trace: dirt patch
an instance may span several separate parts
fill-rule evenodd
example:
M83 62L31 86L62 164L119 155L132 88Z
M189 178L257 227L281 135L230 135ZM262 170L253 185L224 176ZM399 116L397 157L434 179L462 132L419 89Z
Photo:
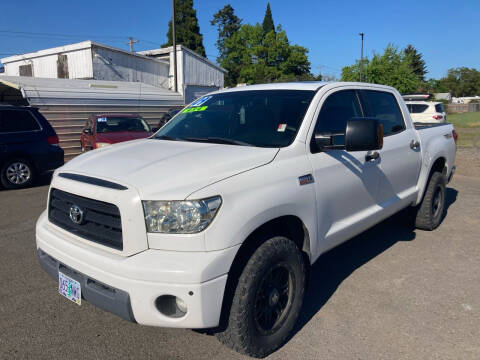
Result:
M455 161L456 169L456 173L460 175L475 177L480 178L480 148L473 147L465 148L460 146L457 150L456 160Z

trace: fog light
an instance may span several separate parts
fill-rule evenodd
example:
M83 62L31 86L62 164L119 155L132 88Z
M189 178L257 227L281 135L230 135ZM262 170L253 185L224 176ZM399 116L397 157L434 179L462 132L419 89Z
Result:
M184 316L187 311L187 307L184 301L181 299L172 295L163 295L158 297L155 301L155 305L158 311L164 315L173 318L179 318Z
M181 299L177 297L176 298L176 305L178 309L179 310L184 313L188 312L187 311L187 307L184 301Z

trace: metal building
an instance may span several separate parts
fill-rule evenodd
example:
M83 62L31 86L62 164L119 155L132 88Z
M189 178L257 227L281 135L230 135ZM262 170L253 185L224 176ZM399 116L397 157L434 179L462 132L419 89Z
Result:
M12 56L1 59L5 69L5 76L24 76L42 78L73 79L87 79L117 81L140 82L154 86L168 88L170 67L169 62L135 53L131 53L124 50L100 44L90 41L86 41L78 43L25 54Z
M191 50L181 45L177 45L177 77L178 91L184 95L185 102L189 103L195 99L209 92L220 89L224 87L224 76L227 71L214 63ZM171 65L169 71L169 88L173 90L173 46L169 47L139 52L140 54L160 60L166 61Z
M174 89L173 76L173 46L164 48L132 53L124 50L90 41L82 42L20 55L11 56L1 59L5 69L4 74L8 76L22 76L40 78L73 79L86 79L116 81L139 82L157 87L168 89ZM182 45L177 45L177 80L178 90L184 97L186 104L208 92L223 88L226 70Z

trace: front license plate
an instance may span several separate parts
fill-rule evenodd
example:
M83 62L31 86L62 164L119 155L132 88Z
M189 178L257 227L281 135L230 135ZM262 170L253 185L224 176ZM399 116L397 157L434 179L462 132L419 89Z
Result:
M68 299L76 303L76 304L81 305L81 286L79 282L75 280L60 272L58 272L59 278L59 293Z

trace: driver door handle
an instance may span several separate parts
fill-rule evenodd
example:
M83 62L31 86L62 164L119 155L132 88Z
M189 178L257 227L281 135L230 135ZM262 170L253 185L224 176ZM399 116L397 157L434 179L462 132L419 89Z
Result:
M416 149L420 148L420 144L419 141L415 140L412 140L410 143L410 148L413 150L418 150Z
M368 162L369 161L373 161L379 158L380 156L378 152L376 151L375 151L371 153L367 153L365 156L365 160Z

